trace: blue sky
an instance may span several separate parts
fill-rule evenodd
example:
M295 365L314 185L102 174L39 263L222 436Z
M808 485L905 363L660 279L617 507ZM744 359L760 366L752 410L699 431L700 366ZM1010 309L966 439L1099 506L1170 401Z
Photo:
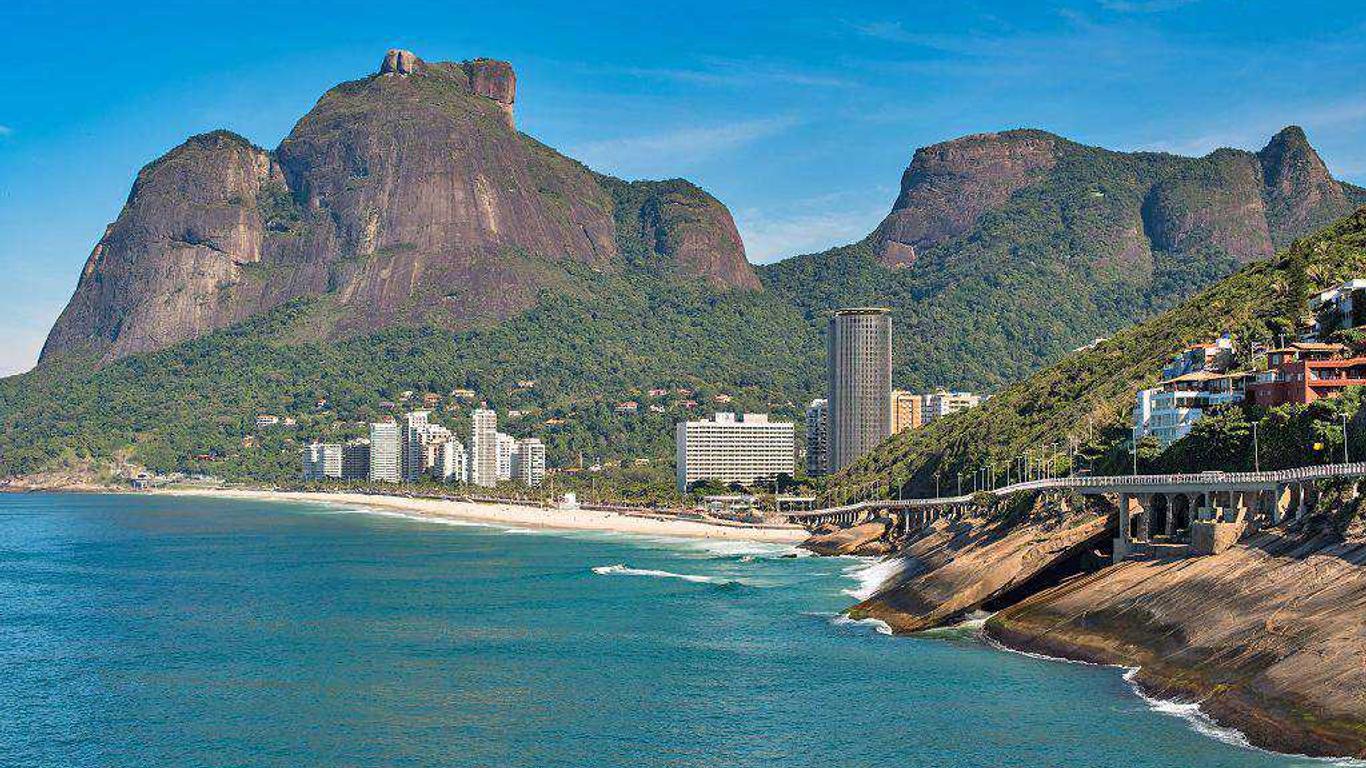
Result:
M137 169L192 134L224 126L272 149L328 86L372 72L388 47L405 47L433 60L486 56L511 60L519 76L518 127L599 170L631 178L689 177L719 197L734 213L753 261L764 262L859 239L886 213L914 148L969 133L1020 127L1041 127L1089 144L1201 155L1218 146L1257 148L1286 123L1302 124L1336 176L1366 183L1366 19L1358 2L1191 0L1134 0L870 3L501 3L349 2L261 4L209 1L188 3L4 3L0 19L0 375L28 369L104 226L117 216Z

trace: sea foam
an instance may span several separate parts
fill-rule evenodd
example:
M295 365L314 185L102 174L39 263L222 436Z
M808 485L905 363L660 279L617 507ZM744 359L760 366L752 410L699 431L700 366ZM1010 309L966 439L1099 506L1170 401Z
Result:
M676 579L696 583L703 583L720 584L729 583L727 580L709 576L689 574L681 574L661 570L632 568L624 564L614 564L603 566L593 567L592 572L599 575L621 575Z
M844 575L855 580L860 584L857 588L841 590L845 594L860 601L867 600L879 591L887 581L904 570L906 563L905 558L894 557L870 562L865 561L845 569Z
M889 635L894 635L891 628L884 620L873 618L854 619L842 614L831 618L831 624L839 626L857 626L870 627L880 634Z

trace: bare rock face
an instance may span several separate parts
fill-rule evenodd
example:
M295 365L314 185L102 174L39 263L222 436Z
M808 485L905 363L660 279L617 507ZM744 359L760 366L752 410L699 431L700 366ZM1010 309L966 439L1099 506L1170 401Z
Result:
M1054 656L1139 668L1136 681L1158 698L1201 701L1202 712L1245 733L1254 744L1279 751L1313 755L1366 757L1366 575L1366 546L1331 536L1305 537L1266 532L1217 555L1187 559L1126 562L1038 593L996 614L986 623L986 634L1015 648Z
M1242 262L1270 257L1275 250L1261 183L1261 168L1254 154L1232 150L1219 150L1206 158L1182 163L1170 175L1153 186L1143 203L1143 223L1154 248L1171 252L1190 253L1210 247L1227 253Z
M515 73L509 63L487 59L476 59L462 64L469 79L473 93L491 99L499 105L505 115L508 128L514 128L514 109L516 85Z
M420 59L410 51L399 49L390 49L386 54L378 74L395 74L404 76L413 74L421 63Z
M100 349L116 356L161 347L240 320L249 315L262 293L247 277L259 265L266 250L269 200L284 189L284 177L272 156L238 136L223 131L195 136L140 172L123 213L108 229L88 258L72 300L57 321L45 345L43 356L65 349Z
M918 252L965 233L974 225L983 212L1005 201L1013 193L1030 182L1037 173L1053 166L1056 137L1040 131L1012 131L974 135L917 150L902 179L901 192L892 209L875 234L881 259L888 266L901 267L913 265Z
M512 129L515 76L508 63L482 59L461 63L425 62L407 50L391 50L375 76L338 85L326 93L273 153L221 131L194 138L143 169L124 209L91 254L76 290L45 344L43 358L69 350L91 350L112 357L156 349L224 327L298 297L324 296L335 309L321 335L349 335L397 324L433 324L455 330L498 320L531 307L542 290L555 288L570 261L603 273L626 268L620 252L616 202L606 179ZM651 244L675 272L723 289L759 287L729 214L719 202L689 184L691 193L660 197L650 226L658 231Z
M1310 144L1303 130L1297 126L1290 126L1277 133L1257 155L1263 174L1266 192L1267 216L1277 247L1286 245L1298 234L1316 229L1351 212L1359 201L1353 201L1340 183L1333 179L1325 164Z

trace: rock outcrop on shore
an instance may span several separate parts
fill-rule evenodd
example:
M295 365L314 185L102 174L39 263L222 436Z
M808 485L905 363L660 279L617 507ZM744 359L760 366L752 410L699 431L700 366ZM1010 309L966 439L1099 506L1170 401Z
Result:
M832 556L882 556L890 553L892 547L887 538L889 530L887 520L874 520L846 528L832 527L816 531L812 536L802 543L801 547L819 555Z
M1042 501L1023 497L1002 502L998 507L958 521L940 521L905 544L899 552L911 565L900 576L889 581L877 594L848 610L852 618L877 618L901 634L939 627L980 609L1047 574L1050 569L1069 559L1088 557L1087 549L1110 530L1108 510L1076 502Z
M1277 751L1317 755L1366 757L1366 542L1341 542L1330 536L1266 533L1252 538L1219 555L1191 559L1126 562L1072 580L1032 596L995 614L985 625L985 634L1011 647L1058 657L1138 667L1136 682L1157 698L1198 701L1207 715L1246 734L1253 743Z
M853 618L878 618L899 634L948 625L977 610L996 611L984 626L984 634L1008 647L1064 658L1140 668L1135 681L1156 697L1198 702L1213 720L1242 732L1256 745L1278 751L1315 755L1366 757L1366 537L1361 536L1360 499L1324 496L1325 507L1300 525L1257 532L1219 555L1110 563L1102 546L1113 533L1112 515L1104 502L1019 497L958 521L942 521L900 545L896 552L907 561L906 571L847 612Z

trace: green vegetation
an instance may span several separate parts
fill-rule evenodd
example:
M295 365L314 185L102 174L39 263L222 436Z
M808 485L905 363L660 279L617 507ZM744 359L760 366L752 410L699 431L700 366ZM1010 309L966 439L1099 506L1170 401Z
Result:
M456 334L428 327L391 329L372 336L329 343L299 340L315 312L334 312L325 299L295 302L235 327L161 351L130 357L94 369L91 359L62 358L32 372L0 381L0 475L22 474L49 467L68 450L83 458L103 458L131 448L131 459L158 471L205 472L232 479L281 482L298 476L298 447L313 439L336 440L365 433L361 422L382 416L381 401L397 402L397 412L417 406L399 402L401 392L448 394L453 388L471 388L500 412L505 432L543 437L553 465L573 464L580 457L668 460L675 421L717 409L764 410L796 417L803 396L815 391L823 374L820 349L814 337L793 337L788 330L801 324L790 309L748 292L719 293L683 284L661 285L642 274L605 276L571 264L565 279L577 283L591 280L614 301L602 302L574 289L541 295L537 307L505 323ZM459 428L469 406L444 398L436 418ZM297 427L256 430L253 419L261 412L297 418ZM635 414L617 413L615 404L630 399L640 404ZM735 399L724 405L713 402L722 393ZM650 397L652 388L667 388L669 394Z
M944 489L954 487L958 475L993 464L1001 474L1023 453L1053 458L1057 470L1066 472L1068 457L1075 449L1080 468L1098 473L1132 471L1128 446L1132 406L1136 390L1155 384L1163 364L1186 345L1232 331L1241 339L1269 340L1282 333L1291 334L1304 320L1310 293L1366 273L1366 212L1365 208L1317 234L1299 240L1271 261L1250 265L1163 314L1119 334L1093 348L1068 355L1059 362L1002 391L981 406L889 440L836 479L832 494L836 499L864 495L895 496L898 488L909 495L930 495L938 477ZM1268 414L1224 412L1161 455L1139 446L1142 468L1244 468L1250 465L1250 418L1258 418L1263 468L1332 460L1331 453L1342 446L1338 412L1355 413L1359 395L1337 402L1317 403L1308 407L1278 409ZM1350 428L1353 450L1366 457L1366 424Z

